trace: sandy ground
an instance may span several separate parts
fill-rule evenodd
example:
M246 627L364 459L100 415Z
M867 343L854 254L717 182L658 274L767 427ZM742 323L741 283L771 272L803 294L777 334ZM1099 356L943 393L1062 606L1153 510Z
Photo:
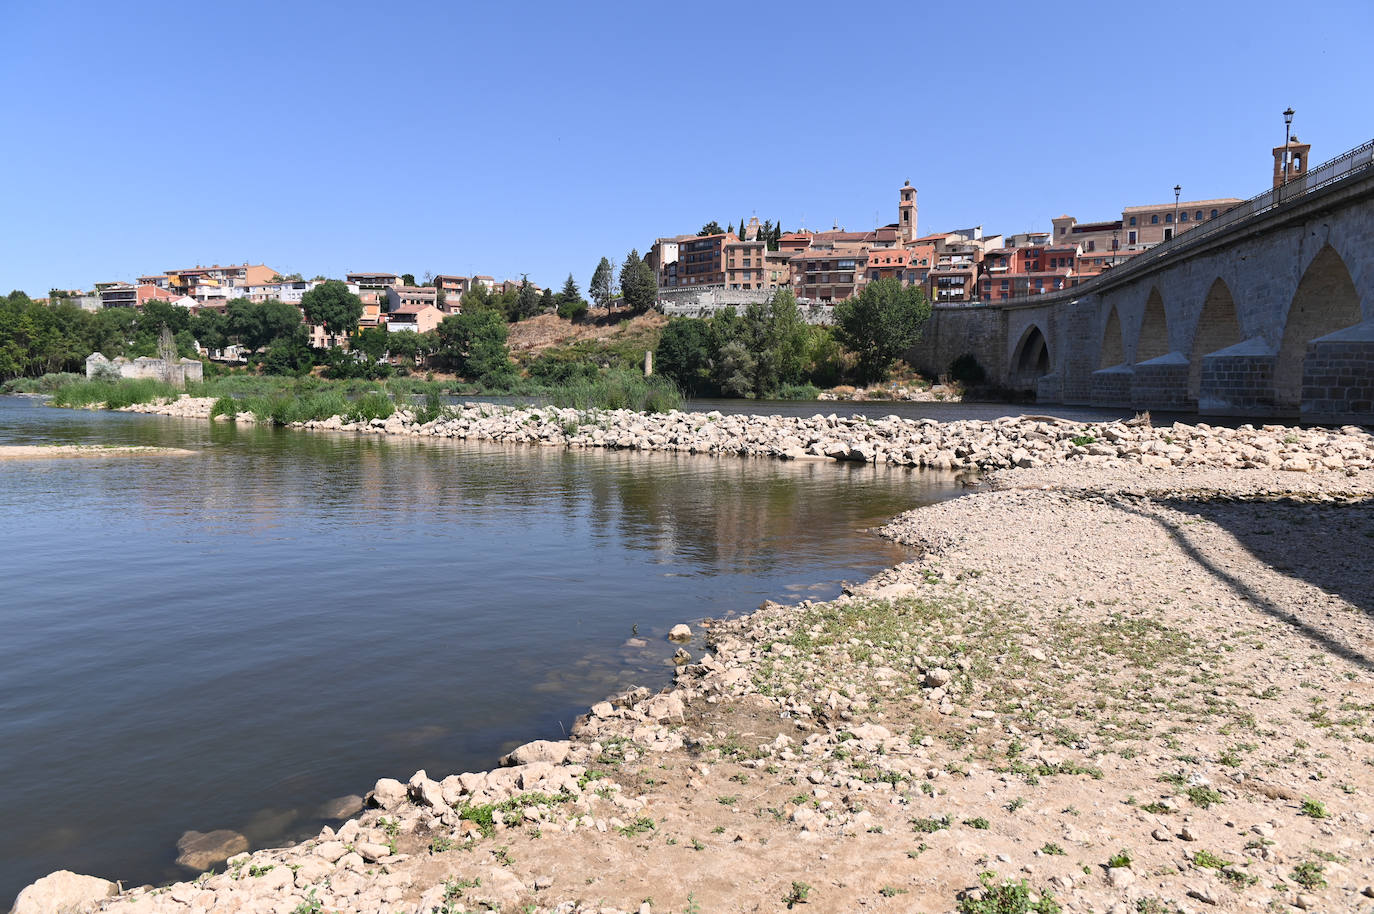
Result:
M189 456L195 454L193 450L147 446L97 446L75 445L0 445L0 460L40 460L60 458L93 458L159 456Z
M1370 474L1186 470L1151 472L1077 465L994 474L982 491L902 515L884 533L925 551L830 603L766 604L750 616L707 624L712 651L703 655L699 636L668 695L631 694L592 709L568 747L572 786L556 796L515 786L504 806L400 800L296 848L258 852L195 884L138 892L112 903L112 910L601 911L1017 912L1030 910L1151 914L1209 911L1374 911L1374 571L1367 557L1374 534Z

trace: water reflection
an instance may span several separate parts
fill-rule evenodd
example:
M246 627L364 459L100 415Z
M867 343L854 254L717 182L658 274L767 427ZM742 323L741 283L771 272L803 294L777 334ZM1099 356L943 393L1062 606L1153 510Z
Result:
M671 648L661 637L674 622L749 610L763 600L821 596L903 558L905 552L859 531L927 499L954 494L952 478L899 469L481 444L288 431L145 416L56 410L16 398L0 398L0 442L140 444L191 448L196 457L0 464L0 545L9 569L0 606L0 774L17 827L0 836L0 902L37 876L62 867L138 882L176 878L174 843L184 830L236 829L261 845L314 831L323 800L365 791L377 776L484 768L515 742L556 735L587 705L631 684L667 683ZM635 624L647 644L624 647Z

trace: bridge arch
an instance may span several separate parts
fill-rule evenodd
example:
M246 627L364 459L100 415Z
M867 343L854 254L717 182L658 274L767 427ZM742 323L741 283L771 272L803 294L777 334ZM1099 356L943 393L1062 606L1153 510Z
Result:
M1231 290L1224 279L1216 278L1209 289L1202 307L1189 352L1188 398L1197 401L1201 385L1202 359L1204 355L1237 344L1244 339Z
M1100 347L1100 352L1098 368L1103 369L1119 365L1125 363L1125 352L1124 341L1121 323L1116 306L1112 305L1109 310Z
M1014 351L1012 362L1014 376L1023 383L1030 381L1050 373L1052 364L1047 338L1039 326L1033 322L1024 332Z
M1353 280L1345 262L1334 248L1328 243L1322 247L1306 269L1289 306L1274 372L1275 405L1282 412L1295 412L1299 410L1302 398L1303 366L1308 344L1314 339L1361 322L1362 315L1359 297Z
M1162 298L1157 286L1152 287L1145 306L1138 338L1134 362L1138 363L1159 357L1172 351L1170 346L1168 322Z

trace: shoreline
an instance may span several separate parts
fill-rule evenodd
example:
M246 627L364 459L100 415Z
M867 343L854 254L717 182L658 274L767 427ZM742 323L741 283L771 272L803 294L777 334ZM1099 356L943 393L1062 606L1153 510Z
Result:
M710 652L679 668L676 685L655 696L639 689L593 706L566 741L529 743L493 771L378 780L368 812L305 843L232 856L228 872L166 887L134 889L98 905L115 911L294 910L316 898L328 910L483 910L483 900L550 911L767 910L805 902L810 910L953 910L961 893L997 893L1003 878L1024 879L1033 897L1052 893L1067 910L1105 910L1155 897L1189 910L1242 910L1274 897L1309 908L1355 901L1374 875L1374 860L1357 852L1370 820L1357 809L1374 790L1374 766L1332 774L1354 793L1322 785L1323 818L1300 816L1305 796L1265 768L1228 781L1227 768L1282 758L1253 713L1219 705L1250 728L1220 739L1227 762L1187 751L1204 741L1171 733L1153 738L1159 719L1200 713L1174 694L1132 717L1130 694L1093 714L1102 693L1125 681L1155 691L1173 675L1191 692L1224 689L1228 677L1210 675L1246 643L1223 652L1188 628L1207 624L1160 609L1201 593L1230 613L1246 612L1224 598L1245 558L1226 522L1198 519L1208 511L1266 515L1345 510L1343 501L1374 496L1370 437L1361 430L1300 437L1261 458L1244 451L1263 428L1210 452L1198 441L1193 466L1164 466L1063 447L1063 457L989 475L979 492L895 517L881 533L924 551L830 602L766 605L744 617L708 623ZM1334 605L1302 591L1255 615L1270 637L1292 636L1326 651L1324 668L1298 674L1347 695L1329 698L1332 713L1363 719L1323 728L1293 714L1306 729L1373 738L1369 622L1329 632ZM1213 541L1172 556L1164 576L1189 579L1181 590L1140 564L1194 524ZM473 418L480 434L530 435L529 443L553 443L526 420L546 408ZM1147 426L1119 425L1112 447L1139 447ZM1303 864L1318 866L1325 888L1293 881ZM1293 834L1329 849L1291 854ZM1085 567L1064 539L1111 568ZM1109 868L1102 863L1125 847L1136 862ZM1341 522L1374 537L1369 521L1341 515ZM1109 712L1088 734L1065 732ZM1138 795L1105 797L1103 786L1138 790ZM1323 549L1358 547L1353 535ZM980 890L978 872L1000 873ZM1003 423L1038 431L1034 419ZM1278 575L1261 561L1256 579Z

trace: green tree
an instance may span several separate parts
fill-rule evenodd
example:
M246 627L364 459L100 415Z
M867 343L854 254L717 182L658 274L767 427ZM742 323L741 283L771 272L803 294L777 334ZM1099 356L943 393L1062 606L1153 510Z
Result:
M861 383L870 383L884 378L894 362L909 348L919 340L925 323L931 312L930 305L918 286L903 287L896 278L884 278L869 283L858 296L839 303L835 308L836 338L856 356L856 375Z
M324 326L329 335L349 336L356 330L363 311L362 299L349 291L347 284L337 280L329 280L304 293L302 300L302 310L311 324Z
M491 294L487 286L481 283L475 283L460 297L460 311L465 312L472 312L491 309Z
M492 308L446 316L438 328L438 354L447 367L463 377L494 387L506 387L514 375L507 346L507 326L500 313Z
M621 269L621 288L625 304L633 311L639 313L646 311L653 305L656 299L656 285L651 268L641 260L636 250L632 249Z
M515 320L522 320L530 318L538 314L541 310L541 302L539 293L537 293L525 274L520 284L514 308Z
M608 258L602 257L595 270L589 285L589 294L596 305L600 307L607 307L612 295L613 269Z
M581 300L580 291L572 273L568 273L565 283L559 295L559 304Z
M742 217L739 223L738 235L742 240L745 238L746 226L745 220Z
M403 285L413 287L417 285L413 274L407 273L401 275L401 281Z
M678 317L670 320L664 328L654 355L655 371L672 379L690 398L711 390L711 334L706 320Z
M712 220L702 227L702 229L698 232L698 236L704 236L723 233L723 230L716 221Z
M421 341L418 333L411 331L398 331L396 332L388 332L388 351L400 364L409 367L413 366L416 358L421 352Z
M351 340L351 349L362 354L373 363L383 360L388 350L389 340L389 331L382 327L369 327L358 331Z
M309 344L309 330L298 320L293 329L274 338L258 362L264 371L271 374L286 374L303 375L309 372L314 363L314 352Z
M216 310L206 309L191 317L188 329L201 345L210 350L223 350L229 343L227 317Z

